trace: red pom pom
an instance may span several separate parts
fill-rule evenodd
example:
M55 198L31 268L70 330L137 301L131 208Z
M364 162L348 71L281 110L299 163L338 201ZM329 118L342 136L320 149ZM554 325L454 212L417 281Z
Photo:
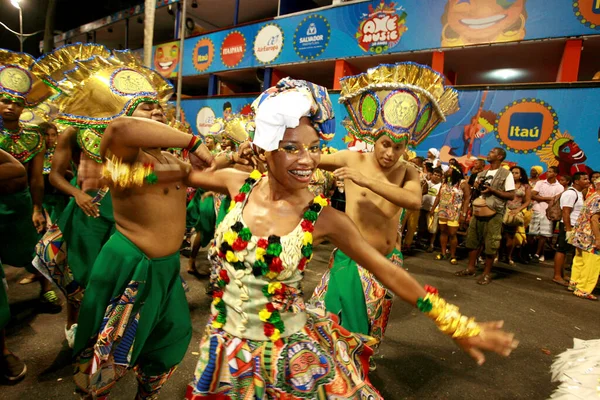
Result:
M236 203L245 201L246 195L245 193L238 193L234 198L234 200Z
M278 257L273 257L270 266L269 270L277 273L283 271L283 267L282 260Z
M249 243L245 241L238 237L233 243L232 246L233 250L238 251L244 250L247 246L248 244Z
M429 285L425 285L424 288L427 293L436 294L438 294L438 290L434 287Z
M273 335L274 334L274 330L275 328L273 324L269 323L265 323L264 326L264 332L267 337L269 337Z
M304 271L305 268L307 263L307 258L303 257L300 261L298 265L298 270L303 271Z
M215 290L213 293L213 297L216 298L222 298L224 293L222 292L224 291L219 290Z
M312 233L314 231L314 227L313 223L307 220L303 220L301 223L301 228L302 226L303 231Z
M286 291L286 287L283 283L282 286L282 287L278 289L275 290L274 294L280 296L284 296Z
M222 270L219 272L219 276L227 285L230 281L230 280L226 270Z
M276 310L275 309L272 303L267 303L266 308L270 313L272 313Z
M219 250L218 253L219 258L225 259L226 258L226 254Z
M267 240L263 238L258 240L257 245L259 247L265 249L268 247L268 240Z

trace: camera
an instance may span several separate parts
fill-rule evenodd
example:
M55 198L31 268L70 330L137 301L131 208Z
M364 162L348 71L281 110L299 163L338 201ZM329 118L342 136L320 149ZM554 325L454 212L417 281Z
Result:
M490 187L493 176L486 176L480 180L479 187L480 190L485 190L489 188Z

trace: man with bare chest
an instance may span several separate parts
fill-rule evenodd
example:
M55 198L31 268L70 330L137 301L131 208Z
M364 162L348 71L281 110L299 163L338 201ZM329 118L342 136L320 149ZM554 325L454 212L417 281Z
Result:
M51 93L42 81L29 71L35 63L32 57L23 53L14 53L0 48L0 65L2 72L0 79L0 147L20 162L25 168L27 173L26 186L21 190L2 197L1 211L0 248L4 263L17 267L24 267L31 272L35 272L31 265L38 236L45 228L45 219L42 206L44 190L43 170L45 147L40 130L36 127L22 125L19 119L25 107L31 108L47 98ZM60 301L52 289L51 283L40 279L42 289L41 300L52 312L60 312Z
M419 209L421 204L421 189L419 172L415 167L401 159L410 139L418 143L448 114L457 108L456 94L443 86L443 80L434 72L425 67L401 63L394 66L385 65L374 68L363 74L343 79L340 101L346 105L351 121L345 126L353 136L374 144L374 151L370 153L358 153L347 151L322 156L319 167L333 172L338 179L343 179L346 187L346 212L367 242L397 265L402 267L402 254L395 248L399 218L403 208L412 210ZM392 303L392 294L369 272L350 259L347 255L336 249L330 260L330 268L316 288L311 303L339 316L342 326L353 332L371 336L376 347L381 341L386 328ZM440 89L435 96L424 89L412 90L427 81ZM447 96L453 100L444 104L443 108L438 104L439 96ZM416 81L389 80L393 75ZM393 112L399 104L403 106L402 112ZM426 111L427 122L420 122L424 117ZM432 108L436 110L436 115L431 112ZM418 125L421 131L415 132Z

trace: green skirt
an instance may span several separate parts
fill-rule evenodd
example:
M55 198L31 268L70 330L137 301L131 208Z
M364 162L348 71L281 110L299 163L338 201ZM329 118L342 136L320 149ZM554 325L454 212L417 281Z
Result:
M202 200L202 195L207 192L201 189L198 189L187 207L186 224L187 229L194 227L199 234L201 234L201 246L203 247L207 246L214 237L216 218L214 196L209 196L203 199Z
M32 272L35 270L31 264L34 257L34 249L38 239L38 235L32 221L33 206L29 188L13 194L4 195L0 195L0 258L4 264L10 265L16 267L23 267Z
M329 263L329 270L324 274L320 284L316 288L310 303L319 308L323 308L327 311L339 317L341 326L352 332L369 336L376 341L372 345L377 345L382 339L389 320L393 298L393 294L389 291L367 270L359 265L337 248L332 254ZM395 249L386 257L397 266L402 267L403 259L401 252Z
M2 264L0 259L0 330L2 330L8 323L11 317L8 299L6 289L6 282Z
M93 267L80 312L74 350L77 356L75 379L77 386L86 393L104 394L131 366L138 365L145 375L160 375L169 371L183 359L191 339L192 331L189 309L180 277L180 252L165 257L150 259L134 244L117 230L102 249Z
M49 216L51 223L54 224L59 220L66 206L68 198L64 195L60 194L44 194L43 207L46 211Z
M102 247L108 240L115 230L111 193L109 191L99 203L100 216L98 218L88 217L76 203L75 198L71 198L59 219L58 224L68 251L68 263L74 278L84 289L87 285L92 267ZM88 194L93 197L97 196L98 190L89 190Z

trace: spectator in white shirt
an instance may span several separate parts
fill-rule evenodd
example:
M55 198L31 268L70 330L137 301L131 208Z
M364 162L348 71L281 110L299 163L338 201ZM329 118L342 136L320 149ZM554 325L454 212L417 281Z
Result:
M559 233L557 243L556 253L554 259L554 273L553 282L564 286L568 286L568 282L563 278L564 266L566 255L573 247L568 242L569 237L578 218L584 203L584 192L590 185L589 176L583 172L576 172L573 176L573 185L563 192L560 198L560 205L562 212L562 220L559 225Z
M532 248L537 239L537 248L533 256L533 261L540 262L544 262L544 247L548 238L553 237L554 225L546 216L546 211L550 202L558 195L562 193L564 189L557 179L558 171L558 167L550 166L546 173L546 179L538 181L532 191L532 199L534 200L532 210L532 219L529 228L529 238L530 246Z

